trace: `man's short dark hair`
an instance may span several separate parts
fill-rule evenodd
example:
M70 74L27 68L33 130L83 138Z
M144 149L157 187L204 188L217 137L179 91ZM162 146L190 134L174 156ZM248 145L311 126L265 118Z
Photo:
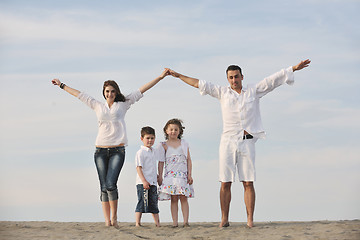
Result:
M226 73L227 76L228 71L234 71L239 70L239 71L242 77L242 71L240 67L236 65L231 65L227 68Z
M146 135L154 135L155 137L155 131L152 127L148 126L144 127L141 129L141 137L144 137Z

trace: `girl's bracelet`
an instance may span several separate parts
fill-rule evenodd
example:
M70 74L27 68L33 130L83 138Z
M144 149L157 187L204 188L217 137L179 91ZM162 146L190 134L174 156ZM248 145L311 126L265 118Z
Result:
M63 90L66 85L63 83L61 83L60 86L61 90L62 88Z

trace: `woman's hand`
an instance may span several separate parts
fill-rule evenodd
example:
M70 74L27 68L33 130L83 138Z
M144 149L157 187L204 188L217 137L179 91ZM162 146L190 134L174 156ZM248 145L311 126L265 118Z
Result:
M170 69L169 68L165 68L164 70L159 77L162 79L169 75L170 75Z
M58 86L60 86L61 83L59 79L53 79L52 81L53 85Z

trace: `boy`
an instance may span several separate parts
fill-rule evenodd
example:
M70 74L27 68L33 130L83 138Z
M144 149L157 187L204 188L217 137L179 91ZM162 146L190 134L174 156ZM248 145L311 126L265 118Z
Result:
M135 160L137 172L137 176L136 180L137 188L138 201L135 212L136 224L137 227L141 226L141 219L142 213L152 213L156 226L160 227L158 203L157 186L157 168L156 151L152 147L154 143L155 139L155 130L149 126L141 128L141 140L143 144L136 154Z

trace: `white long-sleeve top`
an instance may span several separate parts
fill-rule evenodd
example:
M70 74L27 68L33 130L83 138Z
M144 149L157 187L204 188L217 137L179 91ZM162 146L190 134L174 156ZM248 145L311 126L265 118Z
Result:
M242 139L244 130L250 134L257 138L265 138L265 132L262 124L259 105L259 99L279 86L285 83L292 85L294 82L294 76L292 67L289 68L280 70L280 71L264 79L255 85L248 85L247 87L243 88L240 94L235 91L229 86L219 86L199 79L199 90L201 95L205 95L208 94L218 99L221 104L223 123L223 137L227 136L228 137L236 136Z
M126 102L114 102L110 109L106 102L101 102L82 92L79 94L78 98L87 105L95 111L98 121L98 133L96 139L95 146L115 146L121 144L127 145L127 137L126 126L124 118L126 113L130 106L142 98L143 94L138 90L126 96Z

